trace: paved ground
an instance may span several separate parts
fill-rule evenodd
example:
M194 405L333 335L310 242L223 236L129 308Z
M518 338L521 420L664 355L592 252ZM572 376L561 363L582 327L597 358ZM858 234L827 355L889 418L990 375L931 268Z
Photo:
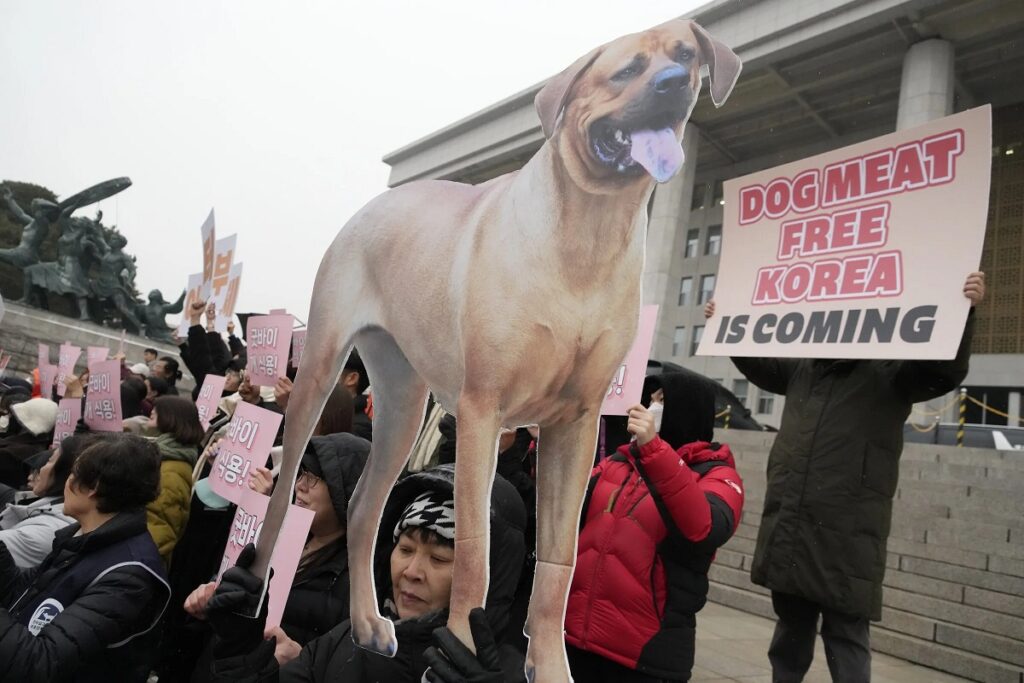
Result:
M691 680L695 683L771 683L770 668L766 655L773 628L773 621L716 604L709 603L698 615L696 663ZM872 663L872 683L957 683L967 680L882 654L874 652ZM821 642L819 637L814 661L804 683L831 683Z

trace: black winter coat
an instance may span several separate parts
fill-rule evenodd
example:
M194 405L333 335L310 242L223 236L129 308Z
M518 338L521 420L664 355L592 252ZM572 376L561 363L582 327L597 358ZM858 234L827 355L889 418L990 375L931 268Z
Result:
M752 382L764 390L787 396L781 426L768 459L764 509L751 570L752 581L776 591L799 596L840 613L877 620L881 617L882 588L893 499L899 480L899 461L903 446L903 426L915 403L938 397L956 388L967 374L974 320L972 308L956 358L949 361L920 361L777 359L733 358L734 365Z
M271 641L264 641L244 656L219 658L214 663L214 680L220 683L234 682L329 683L419 683L426 666L421 654L431 643L432 631L446 622L448 614L439 611L416 619L394 623L399 646L395 657L389 658L359 648L352 642L350 622L346 621L304 647L299 657L278 669ZM526 517L525 509L515 488L497 474L492 492L490 578L486 610L493 632L502 633L508 622L509 610L523 564ZM454 494L454 467L442 466L407 476L396 485L382 515L375 559L375 577L381 604L391 595L390 556L394 543L391 535L400 515L413 499L425 490L436 490ZM501 650L503 668L510 683L524 681L522 655L505 645Z
M155 653L152 630L166 606L170 591L163 577L159 555L147 531L145 511L122 512L92 532L77 536L78 523L57 532L52 553L36 568L18 571L4 545L0 542L0 603L0 680L21 683L71 681L145 682ZM82 584L82 590L72 599L64 596L63 611L45 606L69 584ZM36 636L24 622L34 623L40 613L53 620L39 623ZM96 559L103 558L103 566L97 565Z

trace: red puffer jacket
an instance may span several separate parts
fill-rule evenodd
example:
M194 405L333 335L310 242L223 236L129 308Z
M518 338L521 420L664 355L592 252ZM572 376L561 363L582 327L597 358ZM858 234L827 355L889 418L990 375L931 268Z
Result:
M594 468L583 512L576 567L567 604L566 641L573 646L658 678L687 679L692 669L696 614L705 604L708 587L707 573L716 549L729 539L739 522L743 503L743 487L728 446L704 442L689 443L676 451L658 436L644 446L627 445Z

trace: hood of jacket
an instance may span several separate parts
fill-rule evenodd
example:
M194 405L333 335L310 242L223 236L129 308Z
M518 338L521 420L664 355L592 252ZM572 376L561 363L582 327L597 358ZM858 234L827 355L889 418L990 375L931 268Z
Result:
M495 633L502 633L509 622L509 613L525 558L525 532L527 521L525 506L515 487L496 473L491 494L489 584L485 607L491 627ZM441 465L405 477L396 484L384 509L377 540L374 566L377 591L381 603L391 598L390 556L395 544L392 535L401 514L412 500L424 491L437 491L454 497L454 465Z
M182 461L194 466L198 458L198 448L195 446L190 446L182 444L174 439L173 435L166 433L162 433L152 438L159 450L163 460L173 460Z
M11 407L11 412L20 424L35 436L39 436L53 431L56 422L58 407L56 403L44 398L34 398Z
M60 518L68 523L73 523L75 519L63 514L63 496L46 496L25 504L10 504L0 512L0 529L9 529L30 518L43 515Z
M349 433L337 433L329 435L312 437L301 463L314 474L325 481L329 490L332 503L340 521L344 522L347 518L348 504L368 459L371 442Z
M659 388L664 392L664 411L659 435L675 449L694 442L710 442L713 438L715 414L715 384L703 376L693 372L670 372L645 378L643 397L647 405L651 394Z
M728 445L711 442L698 441L686 444L676 450L679 456L688 466L692 466L711 461L719 461L734 469L736 465L734 457Z

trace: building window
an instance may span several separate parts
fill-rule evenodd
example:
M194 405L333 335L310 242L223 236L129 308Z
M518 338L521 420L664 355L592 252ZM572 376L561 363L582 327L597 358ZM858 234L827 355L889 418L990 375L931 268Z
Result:
M693 277L683 277L680 282L680 285L678 301L678 306L685 306L691 303L691 298L693 282Z
M691 205L691 210L696 210L705 208L705 203L707 199L708 189L708 185L705 183L694 183Z
M714 183L712 195L712 206L720 206L724 205L724 182L720 180Z
M685 327L680 326L675 328L674 333L672 347L672 356L680 356L685 344Z
M773 413L774 401L774 394L763 390L759 390L758 397L757 412L758 414L767 415Z
M702 305L710 301L713 296L715 286L716 278L714 274L710 274L701 276L700 285L700 290L698 304Z
M714 256L720 254L722 234L722 225L713 225L708 228L705 244L704 255L709 255Z
M704 329L703 324L698 326L694 326L692 331L690 351L689 356L695 356L701 340Z
M699 241L699 229L690 229L687 233L687 238L685 252L685 258L693 258L698 255Z
M737 379L733 381L733 393L742 405L746 406L749 392L749 381L745 379Z

